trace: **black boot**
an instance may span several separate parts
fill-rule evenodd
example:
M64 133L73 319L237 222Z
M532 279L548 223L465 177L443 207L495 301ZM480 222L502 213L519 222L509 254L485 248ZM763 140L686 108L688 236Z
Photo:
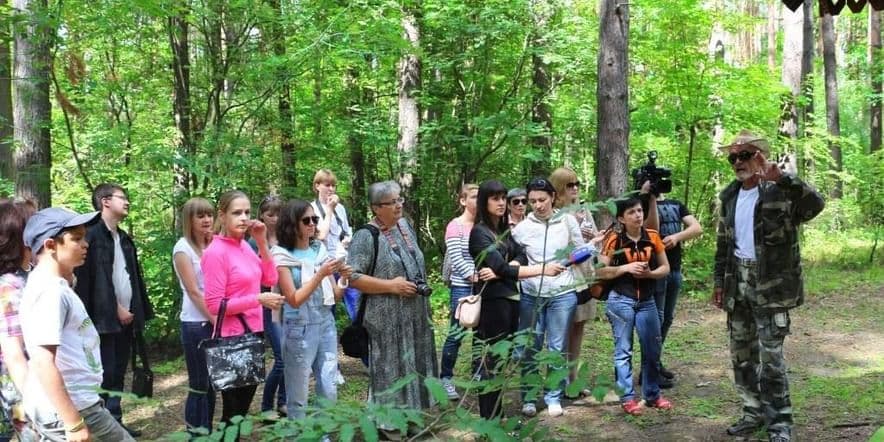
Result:
M748 435L753 433L762 427L762 423L760 420L746 416L744 416L738 421L726 429L728 435L736 436L741 435Z

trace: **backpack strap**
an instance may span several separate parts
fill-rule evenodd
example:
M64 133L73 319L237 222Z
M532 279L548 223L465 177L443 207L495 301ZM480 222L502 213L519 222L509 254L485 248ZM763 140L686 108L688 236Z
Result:
M358 228L357 231L363 229L367 230L371 233L373 240L373 253L368 275L374 276L379 248L379 239L380 231L378 227L369 223ZM366 299L367 297L365 293L360 294L360 303L356 318L354 319L353 323L357 325L361 325L363 321L364 316Z

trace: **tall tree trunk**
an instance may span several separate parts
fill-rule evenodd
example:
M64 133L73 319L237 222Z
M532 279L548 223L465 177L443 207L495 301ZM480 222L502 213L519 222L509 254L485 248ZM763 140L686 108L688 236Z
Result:
M548 98L552 87L551 82L550 67L543 57L546 50L546 33L552 14L553 5L544 0L531 0L531 7L534 20L534 28L531 40L533 73L532 80L532 122L538 125L543 132L531 137L531 143L539 155L529 164L530 176L547 176L550 171L550 159L552 151L552 112L548 103Z
M178 139L177 144L178 155L184 161L174 164L174 191L175 207L179 207L196 186L197 176L186 169L185 165L194 159L196 155L196 144L194 140L192 124L192 112L190 86L189 29L189 19L190 7L189 0L184 0L176 4L176 9L168 19L167 29L172 57L173 91L173 110Z
M823 43L823 51L826 103L826 118L828 134L830 138L828 144L835 172L840 172L842 168L842 154L840 144L840 126L839 103L837 84L836 39L834 17L829 13L824 13L821 18L821 28ZM842 183L840 178L836 176L834 185L830 193L831 198L842 198Z
M802 24L803 22L802 39L801 76L800 80L803 105L801 110L802 114L802 135L806 132L806 128L813 125L814 101L812 76L813 72L814 39L813 22L813 0L804 0L803 7Z
M604 199L622 194L626 190L627 180L629 136L630 123L628 105L628 61L629 4L618 0L602 0L600 7L600 26L597 93L598 111L596 166L596 199ZM607 224L615 214L611 214L607 217L603 217L603 223Z
M9 31L7 26L0 26L0 178L14 182L15 165L13 155L13 114L11 89L12 67L9 37ZM0 9L5 9L8 3L6 0L0 0Z
M346 70L345 85L347 97L347 107L345 111L345 116L349 123L347 141L352 172L351 179L350 207L352 208L349 214L355 226L366 222L364 208L368 206L366 196L366 160L364 150L364 138L358 129L362 112L366 105L373 101L373 91L367 87L363 88L360 84L360 69L352 66ZM369 55L366 60L370 61Z
M398 179L403 194L406 198L406 209L416 222L420 221L419 205L413 196L417 194L419 186L418 167L418 150L420 119L420 112L417 94L421 86L421 65L417 54L420 46L420 36L417 17L413 9L408 8L403 13L401 23L403 30L403 37L410 46L410 50L400 59L398 67L398 125L399 129L397 149L401 162L401 167Z
M280 169L280 174L282 178L282 195L295 195L297 190L297 167L295 154L296 150L293 117L291 107L291 88L287 64L281 64L277 69L276 76L279 83L279 89L277 93L277 107L279 122L278 126L280 143L280 150L282 158ZM270 28L273 52L277 58L282 59L286 57L287 50L285 42L286 33L281 19L271 21ZM277 12L276 18L284 17L280 0L270 0L271 7Z
M873 152L881 149L882 139L882 107L881 103L882 95L882 73L880 57L882 44L881 39L881 25L880 12L869 7L868 42L868 64L870 71L872 94L869 111L870 115L870 151Z
M768 4L767 31L767 62L769 70L772 72L776 70L777 62L777 53L778 45L777 41L780 0L770 0Z
M50 141L51 107L49 96L50 77L49 73L54 30L50 26L46 0L13 0L13 8L23 19L15 29L14 85L16 92L14 96L14 138L18 149L15 154L16 176L16 195L34 200L41 208L51 206L50 172L51 168L51 148Z
M804 27L803 23L804 9L800 8L794 12L784 7L782 11L783 15L784 38L782 72L782 83L789 88L789 94L784 99L784 106L780 128L780 134L788 138L793 147L798 134L799 122L799 114L797 104L798 98L801 93L803 50L803 35Z

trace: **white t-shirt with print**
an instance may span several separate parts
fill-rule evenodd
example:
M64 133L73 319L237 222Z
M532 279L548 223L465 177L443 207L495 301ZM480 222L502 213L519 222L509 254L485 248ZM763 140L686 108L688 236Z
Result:
M30 275L24 290L20 307L20 318L26 350L32 355L39 346L56 346L55 363L65 384L65 388L76 408L82 410L99 402L98 390L101 384L103 371L100 354L100 337L81 300L64 279L35 269ZM42 422L47 422L39 416L50 416L56 414L56 408L49 400L35 372L31 361L24 394L24 405L28 415Z
M173 266L183 295L182 310L180 314L180 320L183 322L204 322L209 320L196 307L188 295L187 291L174 258L178 253L183 253L191 263L197 283L197 288L202 292L204 289L204 280L203 273L201 269L201 258L195 251L188 240L182 237L178 241L175 245L172 252L173 260Z

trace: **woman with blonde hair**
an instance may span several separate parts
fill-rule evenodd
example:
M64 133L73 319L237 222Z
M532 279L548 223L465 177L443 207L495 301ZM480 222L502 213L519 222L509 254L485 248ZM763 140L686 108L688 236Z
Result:
M205 302L210 315L217 315L223 301L227 304L220 331L222 337L239 336L249 332L263 333L263 318L261 306L276 310L282 307L285 298L277 293L261 292L261 286L270 287L276 285L278 276L275 264L269 252L265 223L251 219L251 205L247 196L241 191L233 190L223 193L218 202L218 224L220 229L202 255L201 263L205 279ZM256 391L256 384L222 391L222 421L230 425L232 417L246 415ZM247 232L255 239L258 250L257 255L244 239Z
M598 230L591 214L580 205L580 182L575 171L566 167L559 167L550 174L550 180L556 190L557 196L555 203L555 208L565 210L574 215L578 222L584 240L597 246L603 237ZM597 302L594 298L585 303L577 305L568 334L568 347L567 356L570 367L569 382L575 381L577 374L577 362L580 356L586 321L597 316ZM587 390L582 390L579 395L585 396L591 393Z
M215 406L215 393L210 386L204 353L197 348L200 342L211 337L214 319L206 307L204 296L204 280L200 262L203 252L211 241L213 233L214 209L208 200L201 198L191 198L181 207L182 236L175 245L172 252L173 265L183 296L180 318L181 324L181 338L188 375L189 389L185 403L185 423L188 430L199 428L211 430Z

